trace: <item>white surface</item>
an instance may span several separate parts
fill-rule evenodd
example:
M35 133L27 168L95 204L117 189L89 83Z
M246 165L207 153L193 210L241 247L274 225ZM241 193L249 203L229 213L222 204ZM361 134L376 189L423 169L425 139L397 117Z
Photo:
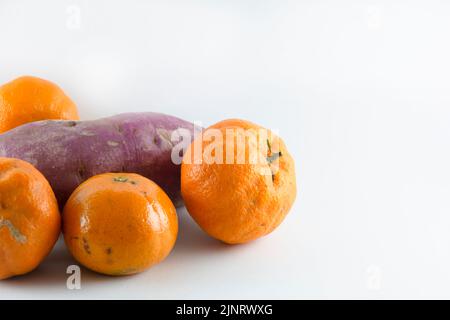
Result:
M180 235L175 249L167 260L147 272L133 277L109 278L82 269L82 290L67 290L65 268L73 262L63 247L58 247L39 269L28 275L0 283L0 298L181 298L450 298L450 125L450 45L448 40L450 5L441 1L174 1L36 1L0 0L0 83L24 74L37 75L55 81L78 103L82 117L87 119L128 111L159 111L210 124L229 117L246 118L266 126L278 129L297 161L299 192L295 207L280 228L268 237L247 245L225 246L203 234L184 211L180 211Z

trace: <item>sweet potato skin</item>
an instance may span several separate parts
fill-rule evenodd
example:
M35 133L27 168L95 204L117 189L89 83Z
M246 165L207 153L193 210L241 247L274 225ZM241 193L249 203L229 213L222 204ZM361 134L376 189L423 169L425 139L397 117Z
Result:
M0 156L19 158L32 164L43 173L50 183L61 207L63 206L70 195L78 185L87 179L97 174L108 172L127 172L140 174L156 182L169 196L177 207L183 204L180 192L180 165L173 162L171 156L173 144L170 139L173 131L182 128L189 130L192 140L194 136L194 128L193 124L178 118L164 114L145 112L147 113L127 113L101 119L84 121L48 120L29 123L18 127L0 135Z

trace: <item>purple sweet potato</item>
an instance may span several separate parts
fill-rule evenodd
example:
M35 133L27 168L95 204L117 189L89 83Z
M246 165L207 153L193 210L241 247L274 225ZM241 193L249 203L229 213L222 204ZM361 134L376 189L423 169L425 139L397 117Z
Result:
M179 148L183 143L187 146L194 137L194 127L192 123L167 115L155 113L127 113L106 118L88 121L46 120L25 124L0 135L0 156L5 157L19 158L32 164L43 173L50 183L57 197L60 207L64 205L69 196L80 183L97 174L108 172L121 172L138 173L152 180L164 189L176 206L180 206L182 202L180 191L180 164L172 160L172 147ZM175 130L182 135L180 142L171 142L172 133ZM182 155L183 149L178 153Z

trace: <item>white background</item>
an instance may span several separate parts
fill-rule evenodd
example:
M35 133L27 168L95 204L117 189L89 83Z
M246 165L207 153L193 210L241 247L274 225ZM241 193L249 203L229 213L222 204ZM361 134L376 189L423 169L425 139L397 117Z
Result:
M56 82L77 102L82 119L90 119L127 111L157 111L203 122L205 126L230 117L244 118L279 131L296 160L299 192L295 206L283 224L271 235L247 245L227 246L207 237L191 220L184 209L179 211L180 232L176 248L163 263L139 275L112 279L82 269L82 290L66 289L66 269L73 261L61 243L35 273L0 282L0 298L59 298L63 299L96 298L192 299L199 298L450 298L450 107L450 4L443 1L181 1L60 1L34 1L0 0L0 83L25 74L36 75Z

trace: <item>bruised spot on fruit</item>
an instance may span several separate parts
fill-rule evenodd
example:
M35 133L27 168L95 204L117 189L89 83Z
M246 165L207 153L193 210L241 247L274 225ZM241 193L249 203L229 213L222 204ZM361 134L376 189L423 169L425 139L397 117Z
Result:
M137 185L137 182L133 180L129 180L128 178L124 177L117 177L113 178L113 181L116 182L120 182L124 183L127 182L133 185Z
M282 156L282 152L281 151L273 153L272 151L272 147L270 142L267 138L268 154L268 156L266 158L268 163L271 164L280 157Z
M122 125L119 124L115 126L116 130L120 133L124 132L123 131L123 129Z
M115 141L108 140L107 143L108 146L115 147L119 145L119 143Z
M266 142L267 140L267 143L269 154L273 153L272 152L271 148L271 144L269 140L267 138Z
M165 129L161 128L157 128L156 131L159 137L169 145L172 147L174 146L173 142L171 140L171 132Z
M84 130L79 133L83 136L93 136L97 135L93 132L88 130Z
M269 164L271 164L276 160L282 156L282 152L280 151L281 152L271 154L271 155L267 157L267 160Z
M5 219L2 217L0 217L0 230L2 227L6 227L9 231L11 235L15 240L16 241L22 244L26 243L27 241L27 237L20 232L13 224L10 220Z
M78 124L77 123L76 121L67 121L66 123L65 121L65 126L68 127L74 127Z
M113 254L112 253L112 249L113 248L109 247L106 249L106 253L109 255Z
M273 153L272 150L272 148L269 140L267 138L267 143L269 154L266 158L267 161L270 167L271 164L282 156L282 152L281 151ZM272 175L272 182L276 181L275 180L275 174L271 167Z
M78 175L80 178L84 178L85 177L86 169L85 165L84 164L80 164L79 168L78 166L78 172L77 170Z
M86 238L83 237L83 247L86 253L90 255L91 253L90 247Z

